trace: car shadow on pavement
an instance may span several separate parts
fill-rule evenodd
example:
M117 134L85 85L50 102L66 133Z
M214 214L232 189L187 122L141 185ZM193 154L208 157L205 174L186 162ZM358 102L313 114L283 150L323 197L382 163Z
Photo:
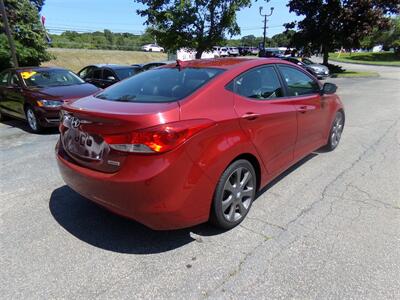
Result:
M281 174L274 179L264 187L260 189L256 196L256 200L263 194L273 187L276 184L284 178L300 167L307 162L317 156L318 156L319 150L318 150L311 153L293 165Z
M50 199L49 206L51 213L57 222L66 230L77 238L96 247L115 252L134 254L143 254L160 253L172 250L178 248L195 241L202 242L201 236L211 236L224 233L226 231L213 227L207 223L185 229L166 231L154 231L137 222L119 216L112 213L88 200L65 185L53 191ZM257 194L256 198L258 198L285 177L318 154L312 153L291 167L266 186Z
M190 232L200 235L212 235L224 232L213 228L207 224L200 225L186 229L167 231L154 231L137 222L116 215L97 205L78 194L67 186L63 186L53 191L50 199L49 206L52 215L59 224L70 233L79 239L94 246L114 252L136 254L146 254L166 252L180 247L196 240Z
M23 130L24 131L31 134L34 134L30 129L28 125L25 121L13 119L7 119L0 122L0 123ZM39 133L42 135L48 135L55 134L59 134L59 132L58 127L51 127L47 128L44 128L42 132Z

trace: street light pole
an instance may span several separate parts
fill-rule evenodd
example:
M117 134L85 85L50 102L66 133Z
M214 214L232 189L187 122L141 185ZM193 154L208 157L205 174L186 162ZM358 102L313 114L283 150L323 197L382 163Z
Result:
M262 6L259 8L259 12L262 17L264 17L264 24L263 41L263 51L265 51L266 38L267 18L268 17L269 17L273 14L274 8L275 7L271 7L270 9L270 13L268 14L262 14L263 7ZM265 1L268 3L270 0Z
M2 15L2 16L4 27L5 32L7 36L10 48L11 55L12 59L12 62L14 67L18 67L18 63L16 53L14 41L12 36L8 21L8 19L6 13L4 2L3 0L0 0L0 12Z

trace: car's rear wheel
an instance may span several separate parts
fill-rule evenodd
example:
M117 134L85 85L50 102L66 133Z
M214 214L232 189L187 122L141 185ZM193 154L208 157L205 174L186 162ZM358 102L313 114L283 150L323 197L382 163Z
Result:
M224 172L219 179L214 195L210 218L211 223L218 227L225 229L230 229L236 226L243 221L251 207L256 195L256 183L257 183L255 171L251 163L246 160L241 159L232 163Z
M327 151L331 151L335 149L338 145L340 141L341 137L344 127L344 115L342 111L338 111L336 114L331 128L329 137L328 142L325 147Z
M38 133L42 131L42 128L39 123L37 116L32 107L27 107L25 110L26 117L30 130L35 133Z

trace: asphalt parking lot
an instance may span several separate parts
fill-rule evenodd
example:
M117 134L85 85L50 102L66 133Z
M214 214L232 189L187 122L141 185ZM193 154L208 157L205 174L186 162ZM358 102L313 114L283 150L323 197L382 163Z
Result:
M377 78L329 79L337 84L346 109L346 124L341 143L336 151L329 153L317 151L293 167L263 190L245 221L239 227L227 232L218 231L207 225L171 232L154 232L134 222L115 216L89 202L65 186L56 167L54 148L58 135L56 129L41 135L29 134L25 125L17 120L0 123L0 299L25 298L33 299L44 298L176 298L180 299L203 298L287 298L314 299L339 298L400 299L400 68L355 66L351 68L377 70L381 75Z

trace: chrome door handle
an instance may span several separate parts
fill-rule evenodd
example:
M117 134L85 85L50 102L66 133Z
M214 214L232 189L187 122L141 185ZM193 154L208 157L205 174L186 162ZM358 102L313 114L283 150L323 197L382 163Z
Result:
M253 113L249 112L250 113L247 113L241 116L242 119L253 120L257 119L260 115L260 114Z

